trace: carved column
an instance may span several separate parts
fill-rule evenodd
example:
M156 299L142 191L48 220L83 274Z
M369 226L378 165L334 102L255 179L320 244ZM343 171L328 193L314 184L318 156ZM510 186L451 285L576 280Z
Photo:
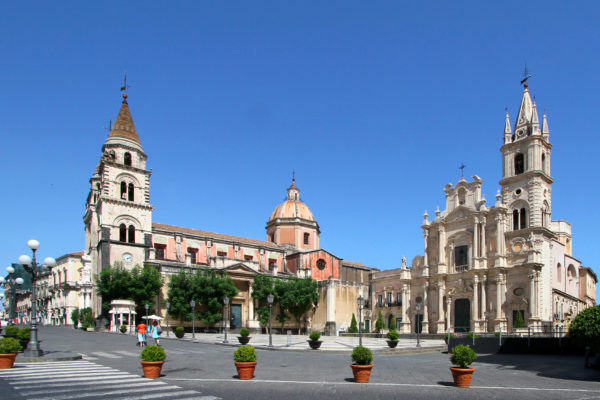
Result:
M481 313L485 321L483 325L487 325L487 317L486 319L487 306L486 301L487 303L486 294L486 276L485 274L481 276ZM486 329L486 326L484 326L484 329Z
M473 233L472 249L471 254L472 252L471 263L471 268L477 268L478 264L477 260L479 256L479 222L478 218L474 218L474 223L473 227L474 227Z
M502 305L502 282L503 274L499 273L496 278L496 310L496 319L500 320L502 317L501 311Z
M540 291L540 281L541 271L535 271L535 276L534 280L535 284L534 311L534 316L537 320L538 319L540 318L539 313Z
M454 247L454 243L450 243L449 246L449 254L448 259L449 257L448 268L448 273L451 273L456 272L455 269L456 265L455 264L454 254L455 256Z
M438 264L442 266L444 266L446 263L445 246L446 244L444 231L444 227L440 225L439 228L438 233L439 237L438 244ZM440 273L443 268L438 268L438 273Z
M254 309L252 293L253 286L253 282L249 280L248 285L248 303L247 301L248 307L248 319L250 320L254 320Z
M428 237L429 233L428 229L424 229L423 233L424 235L424 266L428 266Z
M425 282L423 286L423 314L422 327L422 331L427 333L429 332L428 325L428 282Z
M446 316L447 323L446 328L448 330L452 330L451 323L451 300L450 296L448 296L446 302L447 305Z
M480 267L482 268L486 268L487 266L487 259L486 238L486 233L485 235L486 227L486 218L482 216L481 225L481 241L480 245L481 251L480 257L481 257L480 263Z
M478 325L479 318L478 309L478 287L479 279L477 275L473 275L473 287L472 310L472 324L473 330L477 331L479 330Z

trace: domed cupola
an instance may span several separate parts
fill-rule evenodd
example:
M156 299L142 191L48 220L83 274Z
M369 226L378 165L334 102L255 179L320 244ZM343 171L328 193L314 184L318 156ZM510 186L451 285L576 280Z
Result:
M301 249L305 249L310 250L319 248L319 239L320 229L309 207L300 200L300 191L295 182L293 177L291 186L287 190L287 199L275 208L270 217L266 225L267 235L267 240L274 243L291 245Z

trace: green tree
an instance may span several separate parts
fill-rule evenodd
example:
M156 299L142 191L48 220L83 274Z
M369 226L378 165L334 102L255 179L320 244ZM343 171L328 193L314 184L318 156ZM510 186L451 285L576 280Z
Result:
M149 304L149 313L157 313L158 309L154 301L163 285L163 278L160 272L154 267L149 265L145 265L141 269L137 266L132 269L130 273L130 287L129 298L135 302L136 306L136 311L140 317L145 314L145 304Z
M71 318L74 326L76 329L80 318L80 313L79 309L75 308L77 309L73 309L71 313Z
M182 321L191 321L192 315L191 309L189 304L192 299L194 294L193 287L193 274L181 270L178 274L172 275L168 283L168 289L167 296L170 303L169 314L170 316Z
M278 312L275 318L281 325L282 331L284 327L285 322L291 319L287 312L286 302L285 301L286 293L289 289L289 281L281 279L276 279L274 287L274 294L275 298L274 303L277 303L279 305Z
M110 301L117 299L130 299L131 273L123 268L121 263L116 262L114 267L103 268L97 278L96 276L97 293L102 297L102 315L107 316L110 310Z
M350 327L348 331L350 333L358 333L357 321L356 320L355 315L353 312L352 317Z
M287 282L287 289L280 300L280 306L285 309L294 316L298 324L298 332L302 329L301 323L303 315L315 306L316 306L319 298L318 291L318 286L316 281L309 277L301 279L292 276Z
M269 310L267 298L269 294L273 294L275 299L275 278L267 275L255 275L253 285L251 296L259 302L254 312L260 317L262 325L264 326L268 323L269 315ZM273 306L279 302L274 299Z
M523 313L522 310L514 310L516 311L515 316L513 323L513 327L516 328L524 328L526 325L523 317Z
M385 325L381 311L379 311L378 316L375 327L378 333L381 334L381 331L384 329Z
M574 319L570 325L568 334L575 342L580 344L583 346L589 346L592 351L600 351L600 306L593 306L581 311Z

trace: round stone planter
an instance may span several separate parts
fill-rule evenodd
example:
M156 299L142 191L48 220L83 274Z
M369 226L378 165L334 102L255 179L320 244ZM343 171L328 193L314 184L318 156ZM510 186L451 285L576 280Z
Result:
M237 336L238 340L241 345L245 345L249 343L250 337L248 336Z
M177 332L176 330L175 335L176 337L180 339L183 338L183 337L185 333L186 332Z
M154 379L159 377L164 363L166 361L139 361L142 365L145 379L146 378Z
M242 380L248 380L253 378L254 377L254 373L257 362L255 361L253 362L234 362L237 370L239 379Z
M475 368L465 368L451 367L450 369L452 373L454 381L455 386L463 388L469 388L471 382L473 373L475 370Z
M322 341L318 341L308 340L306 341L308 342L310 347L315 350L320 348Z
M387 340L387 343L390 348L395 348L397 345L399 341L397 340Z
M368 383L373 365L373 364L368 365L364 365L350 364L354 377L356 383Z

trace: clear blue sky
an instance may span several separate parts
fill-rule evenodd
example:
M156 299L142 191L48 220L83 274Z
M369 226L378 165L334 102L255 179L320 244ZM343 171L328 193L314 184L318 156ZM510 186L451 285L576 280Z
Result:
M90 177L97 164L109 121L117 116L123 74L127 71L130 108L152 170L151 203L156 207L153 221L264 240L265 224L272 210L283 200L294 169L302 197L321 224L321 246L342 258L382 269L398 267L403 254L410 260L423 251L422 214L444 206L444 184L458 182L460 163L465 163L465 176L480 175L489 205L493 204L501 173L501 147L505 106L514 120L522 92L519 82L526 62L533 76L529 83L541 114L546 108L551 131L553 188L552 217L573 223L574 256L600 273L597 239L599 169L596 163L600 142L597 122L600 61L599 2L427 2L217 1L161 2L122 1L7 2L0 13L0 133L3 145L0 160L0 237L1 271L28 250L25 241L34 237L41 242L40 257L57 256L84 249L83 213Z

